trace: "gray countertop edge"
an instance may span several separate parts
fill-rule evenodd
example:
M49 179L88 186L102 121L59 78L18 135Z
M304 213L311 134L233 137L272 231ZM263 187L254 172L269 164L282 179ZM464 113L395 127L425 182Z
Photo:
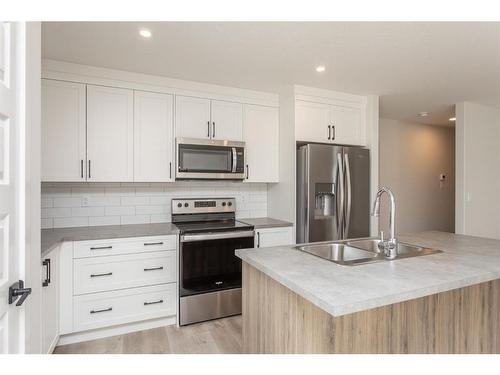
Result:
M337 317L397 303L411 300L427 296L473 285L498 279L500 277L500 273L496 272L489 272L476 276L453 282L446 282L423 288L366 300L358 303L342 305L334 307L318 298L302 288L297 284L283 278L277 274L271 269L266 267L250 258L245 255L245 248L235 252L238 257L250 265L268 276L336 318Z
M253 225L255 229L273 228L284 227L292 227L293 223L279 219L276 219L268 217L262 217L258 218L238 218L237 221L245 223L249 225Z

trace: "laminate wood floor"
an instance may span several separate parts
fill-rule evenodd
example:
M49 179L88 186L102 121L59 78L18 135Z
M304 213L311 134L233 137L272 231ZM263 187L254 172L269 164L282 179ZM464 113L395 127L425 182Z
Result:
M177 328L173 326L163 327L116 336L79 343L55 347L54 354L158 354L162 353L169 354L199 354L203 353L226 354L241 353L242 347L242 324L241 315Z

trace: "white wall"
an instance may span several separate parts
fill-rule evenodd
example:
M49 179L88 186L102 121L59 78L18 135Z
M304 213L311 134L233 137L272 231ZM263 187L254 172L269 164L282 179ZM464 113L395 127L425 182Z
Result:
M236 218L243 218L267 217L267 185L255 183L219 182L198 182L191 181L171 183L42 183L42 228L108 225L138 224L166 222L171 222L171 198L222 197L236 197Z
M457 176L456 223L457 233L485 237L500 238L500 109L469 102L465 102L456 105L456 126L457 130L456 149L457 159L456 172Z
M380 119L380 185L387 186L394 192L396 200L396 234L413 233L429 230L437 230L449 232L454 232L454 198L455 192L454 161L455 152L454 147L455 137L453 128L417 124L388 119ZM380 219L380 226L387 234L388 224L388 200L384 197ZM444 182L440 183L439 176L442 172L446 177Z

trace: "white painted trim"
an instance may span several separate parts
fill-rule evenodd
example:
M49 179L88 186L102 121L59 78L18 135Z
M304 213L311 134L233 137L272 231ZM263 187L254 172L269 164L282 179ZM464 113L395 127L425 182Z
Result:
M279 107L279 94L216 85L182 80L160 76L111 69L52 60L44 59L42 63L42 78L75 82L122 88L198 97L234 102Z
M455 105L455 115L456 119L455 124L455 233L460 234L466 234L465 222L466 212L465 213L466 201L466 178L465 157L466 153L465 130L466 123L465 119L466 113L466 106L464 102L462 102Z
M367 96L356 95L335 91L303 86L294 85L295 98L299 100L309 101L317 103L321 103L351 107L364 108L367 106Z
M124 334L166 326L175 325L177 321L176 316L172 316L168 317L130 323L109 327L63 335L59 339L57 346L65 345L87 341Z

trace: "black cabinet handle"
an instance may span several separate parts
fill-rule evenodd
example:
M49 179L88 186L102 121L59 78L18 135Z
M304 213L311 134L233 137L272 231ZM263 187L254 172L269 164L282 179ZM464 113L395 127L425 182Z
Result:
M84 162L82 158L81 163L81 176L82 180L84 177L83 164Z
M249 167L247 163L246 168L246 173L247 171L246 175L246 179L249 179Z
M112 311L112 307L109 307L109 308L97 310L92 310L91 309L90 314L100 313L105 312Z
M208 121L207 124L207 137L210 138L210 121Z
M260 232L257 232L257 248L260 248Z
M336 135L335 131L335 127L336 126L332 125L332 129L333 135L332 136L332 140L334 140Z
M44 261L43 259L42 265L46 267L46 275L45 279L42 283L43 288L44 287L46 287L50 284L51 280L51 260L49 259L45 259Z
M217 134L215 132L216 124L214 120L213 125L212 139L213 138L215 138L215 134Z
M112 249L112 246L104 246L102 247L91 247L90 250L97 250L108 249Z
M88 163L88 178L91 179L91 160L89 160Z
M149 243L144 243L144 246L151 246L158 245L162 245L165 243L163 242L153 242Z
M114 274L112 272L108 272L108 273L92 274L89 276L92 278L97 277L110 276Z
M331 138L331 127L332 126L328 125L328 140L332 139Z
M144 304L145 306L150 305L163 303L165 301L161 300L157 300L159 301L148 302L144 302Z
M148 272L147 271L163 270L164 267L162 266L158 267L150 268L144 268L144 271Z
M169 177L171 180L172 176L172 164L173 163L169 162Z

